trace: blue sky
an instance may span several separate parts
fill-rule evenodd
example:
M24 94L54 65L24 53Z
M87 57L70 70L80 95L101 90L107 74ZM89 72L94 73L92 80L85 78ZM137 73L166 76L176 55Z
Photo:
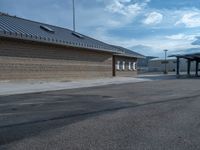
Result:
M186 50L187 51L191 49L196 50L200 47L200 2L197 0L75 0L76 6L76 12L77 32L88 35L108 43L126 47L146 55L163 56L163 49L168 49L170 54ZM72 0L15 0L17 1L9 0L0 0L0 11L21 17L37 21L55 25L72 29Z

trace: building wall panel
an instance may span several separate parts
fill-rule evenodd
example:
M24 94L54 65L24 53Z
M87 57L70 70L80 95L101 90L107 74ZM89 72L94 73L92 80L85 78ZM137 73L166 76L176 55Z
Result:
M7 80L30 79L45 79L52 80L50 79L63 80L85 79L89 78L112 77L112 54L110 53L100 52L84 49L66 47L50 45L38 43L32 43L23 41L17 41L5 39L0 39L0 80Z

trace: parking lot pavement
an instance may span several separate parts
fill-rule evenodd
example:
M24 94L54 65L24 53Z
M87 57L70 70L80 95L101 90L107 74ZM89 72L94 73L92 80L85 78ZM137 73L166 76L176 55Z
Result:
M152 82L147 82L131 83L85 88L66 90L6 96L0 96L0 149L17 150L42 150L46 149L51 150L103 150L153 150L157 149L162 150L166 149L181 150L195 150L200 149L200 92L200 79L170 79L168 80L160 80Z

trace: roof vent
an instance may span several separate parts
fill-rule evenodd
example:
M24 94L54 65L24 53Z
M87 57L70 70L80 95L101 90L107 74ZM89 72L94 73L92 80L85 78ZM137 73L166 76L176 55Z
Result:
M73 35L79 38L82 38L83 40L84 36L76 32L72 32Z
M43 25L41 25L40 28L48 32L52 33L56 32L54 30L47 26Z

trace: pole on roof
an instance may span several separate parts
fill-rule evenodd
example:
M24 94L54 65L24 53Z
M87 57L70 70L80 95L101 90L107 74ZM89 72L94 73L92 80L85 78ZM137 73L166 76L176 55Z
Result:
M75 10L75 0L72 0L73 6L73 30L75 33L76 29L76 23Z

